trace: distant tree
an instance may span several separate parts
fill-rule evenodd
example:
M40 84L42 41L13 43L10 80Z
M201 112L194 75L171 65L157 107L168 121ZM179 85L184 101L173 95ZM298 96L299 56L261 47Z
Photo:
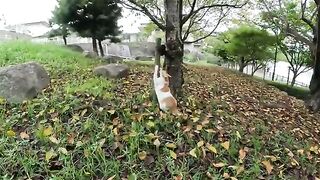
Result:
M65 45L67 45L67 36L70 35L69 29L68 28L64 26L60 26L59 28L51 30L48 35L49 38L53 37L60 36L62 37Z
M240 26L239 28L230 30L224 33L220 39L222 39L224 43L218 49L218 55L223 58L228 60L237 61L239 65L239 71L242 72L247 65L252 64L254 68L252 76L256 71L264 66L266 61L271 58L271 48L275 41L275 38L266 31L265 30L261 30L255 27L251 26Z
M290 65L290 70L293 74L293 77L291 82L291 86L294 86L296 79L299 75L308 71L313 68L312 67L312 61L311 54L309 50L307 45L301 43L290 37L287 37L280 47L287 60Z
M53 20L56 24L60 24L64 25L77 32L83 37L91 37L94 52L98 55L97 43L97 39L102 54L103 56L103 50L101 42L107 38L113 39L120 33L118 29L117 21L121 16L121 9L115 1L111 0L60 0L58 6L54 11L54 15Z

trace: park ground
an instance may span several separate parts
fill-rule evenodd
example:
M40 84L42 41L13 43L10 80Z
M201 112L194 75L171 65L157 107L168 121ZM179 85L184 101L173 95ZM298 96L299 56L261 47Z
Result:
M186 64L184 97L180 103L180 110L183 115L175 116L160 114L157 106L151 103L150 93L153 64L134 62L125 62L132 68L129 77L118 80L109 80L95 76L92 72L93 68L104 63L103 61L85 58L80 54L65 48L52 45L33 44L26 42L10 42L0 44L0 66L4 66L34 60L45 66L51 77L51 85L36 98L18 105L11 105L0 99L0 177L7 179L127 179L233 179L320 179L320 114L309 114L303 102L262 81L236 72L213 66L194 65Z

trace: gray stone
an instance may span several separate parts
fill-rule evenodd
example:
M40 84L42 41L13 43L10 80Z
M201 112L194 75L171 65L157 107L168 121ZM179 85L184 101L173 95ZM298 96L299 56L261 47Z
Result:
M135 57L135 60L146 61L152 61L153 59L153 57L147 56L139 56Z
M117 79L128 76L129 74L129 67L127 65L123 64L107 64L109 65L105 65L97 67L94 69L94 73L99 76L102 76L108 78L113 78Z
M84 51L83 54L86 58L98 58L98 56L93 52L88 51Z
M118 56L110 55L106 56L103 58L103 59L107 61L109 63L118 63L123 61L123 58Z
M29 62L27 63L0 68L0 97L6 98L8 102L15 103L19 103L25 100L31 99L37 96L38 93L40 92L50 84L50 78L46 70L40 65L34 62Z

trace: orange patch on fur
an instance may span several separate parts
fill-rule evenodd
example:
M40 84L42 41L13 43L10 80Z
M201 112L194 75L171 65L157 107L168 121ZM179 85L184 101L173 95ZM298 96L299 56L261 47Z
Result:
M159 90L163 91L161 92L169 92L170 90L171 89L167 86L165 86Z

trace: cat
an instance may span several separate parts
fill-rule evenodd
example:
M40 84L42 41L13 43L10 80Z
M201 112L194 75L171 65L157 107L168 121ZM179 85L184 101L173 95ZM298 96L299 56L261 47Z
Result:
M168 73L160 68L160 77L157 76L159 70L159 66L157 65L155 66L154 77L154 87L158 101L159 105L161 110L165 112L170 112L174 114L177 114L178 112L177 106L177 102L175 98L173 96L170 91L169 84L169 77L171 77Z

